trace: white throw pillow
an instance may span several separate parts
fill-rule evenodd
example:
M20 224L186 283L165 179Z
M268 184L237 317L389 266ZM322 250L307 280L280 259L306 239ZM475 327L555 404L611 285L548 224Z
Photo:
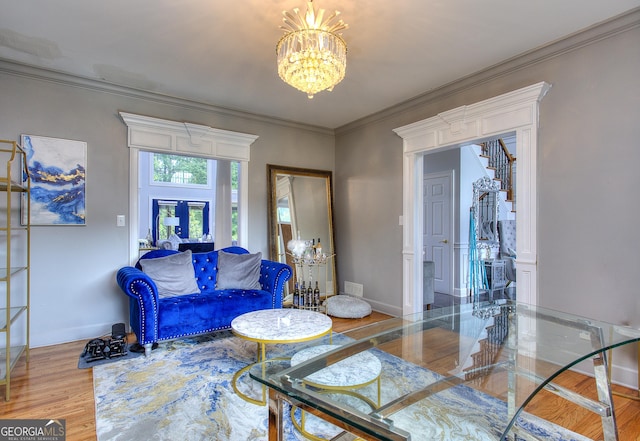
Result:
M143 271L153 280L158 289L158 296L162 298L188 294L199 294L200 290L196 282L191 250L159 258L143 259L139 261Z

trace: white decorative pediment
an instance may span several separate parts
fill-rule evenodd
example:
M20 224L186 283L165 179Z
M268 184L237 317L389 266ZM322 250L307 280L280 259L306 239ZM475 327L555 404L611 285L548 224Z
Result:
M130 148L137 148L150 151L181 154L185 154L238 161L249 161L251 145L259 136L213 128L208 126L184 122L179 122L121 112L119 113L128 128L128 144Z

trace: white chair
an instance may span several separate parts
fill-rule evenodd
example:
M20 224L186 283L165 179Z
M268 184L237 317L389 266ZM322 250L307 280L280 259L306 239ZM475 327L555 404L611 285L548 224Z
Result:
M507 280L515 282L516 280L516 220L498 220L498 226L499 248L498 258L505 261L505 271Z

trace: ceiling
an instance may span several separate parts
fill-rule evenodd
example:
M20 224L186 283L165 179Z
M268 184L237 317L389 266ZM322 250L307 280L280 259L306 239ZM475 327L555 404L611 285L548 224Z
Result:
M278 77L275 64L275 46L283 32L279 29L283 10L306 9L304 0L112 0L106 1L70 0L0 0L0 58L119 85L260 115L329 128L336 128L451 82L640 6L640 0L481 0L316 0L314 6L331 11L339 9L349 28L342 33L348 45L347 77L331 92L318 93L313 99L287 85Z

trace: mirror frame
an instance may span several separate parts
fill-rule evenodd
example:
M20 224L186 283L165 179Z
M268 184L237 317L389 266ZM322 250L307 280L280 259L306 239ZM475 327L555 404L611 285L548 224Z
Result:
M320 178L324 178L326 183L329 230L329 244L333 254L330 260L333 274L333 295L338 294L337 272L335 238L333 199L333 186L332 171L293 167L267 164L268 190L268 213L270 260L279 261L279 257L277 251L277 221L276 180L279 175L285 175L302 176Z
M492 253L492 248L497 248L499 243L497 235L497 226L499 214L499 205L500 183L485 176L479 179L473 183L473 206L475 219L475 237L478 248L486 248L488 253ZM490 221L492 226L490 228L493 238L485 238L481 231L484 222L482 217L481 202L483 195L491 193L493 206L489 208L493 217Z

